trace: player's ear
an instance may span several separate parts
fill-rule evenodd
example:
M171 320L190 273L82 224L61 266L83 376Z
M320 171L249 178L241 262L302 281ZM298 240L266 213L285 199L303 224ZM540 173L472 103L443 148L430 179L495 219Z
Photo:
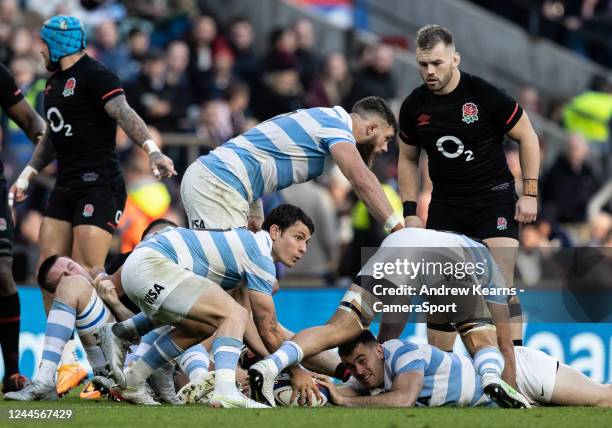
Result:
M269 232L270 236L273 241L277 240L279 238L281 234L281 230L279 226L275 224L272 224Z
M382 344L377 344L376 347L376 354L379 359L383 359L384 357L384 349Z
M456 68L459 66L461 58L459 52L455 51L453 55L453 61L452 59L453 67Z

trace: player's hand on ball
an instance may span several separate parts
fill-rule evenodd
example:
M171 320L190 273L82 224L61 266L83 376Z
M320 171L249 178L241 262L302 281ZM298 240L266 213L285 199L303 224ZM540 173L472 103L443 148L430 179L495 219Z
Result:
M405 217L405 227L421 228L425 228L423 222L419 217L415 215L416 216L411 216Z
M312 406L315 400L317 402L322 399L320 392L314 381L315 373L309 371L298 367L291 370L291 384L293 389L293 393L289 402L293 402L298 395L299 394L298 404L303 406L305 405Z
M171 159L160 152L151 153L149 161L151 170L156 179L168 178L173 176L178 174L175 170L173 162Z
M514 219L521 223L530 223L535 221L537 216L537 198L532 196L521 196L517 202L515 208L515 215Z
M343 396L339 393L338 389L333 381L329 377L320 375L315 375L315 379L316 383L320 384L328 389L330 398L330 402L337 405L343 405Z

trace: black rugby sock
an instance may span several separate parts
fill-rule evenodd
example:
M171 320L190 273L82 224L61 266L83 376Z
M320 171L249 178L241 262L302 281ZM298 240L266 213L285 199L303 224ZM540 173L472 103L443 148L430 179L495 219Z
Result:
M11 375L19 372L19 344L20 322L20 302L18 294L16 293L8 296L0 297L0 344L2 348L5 370L5 379Z

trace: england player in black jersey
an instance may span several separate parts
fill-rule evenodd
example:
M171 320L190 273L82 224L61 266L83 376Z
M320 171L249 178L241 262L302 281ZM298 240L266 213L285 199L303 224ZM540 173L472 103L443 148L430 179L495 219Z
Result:
M427 152L429 163L429 174L433 183L433 191L427 219L427 228L454 231L485 241L494 257L503 270L508 284L512 285L518 245L518 224L534 222L537 214L537 182L539 170L539 146L538 139L526 114L515 100L483 79L458 70L460 57L455 48L452 35L447 29L434 25L428 25L418 31L416 40L419 71L424 83L413 91L403 102L400 113L400 131L399 182L400 194L404 203L405 226L422 227L422 222L416 215L416 203L418 191L418 162L421 148ZM502 146L505 134L519 143L523 182L523 195L517 199L515 192L515 184L506 162ZM451 349L456 335L442 326L431 325L428 334L431 343L446 350ZM513 337L520 345L522 330L520 305L517 299L510 302Z
M12 259L13 223L10 208L12 202L7 195L7 185L3 173L5 168L0 160L0 345L2 349L4 364L3 393L20 390L27 380L20 374L18 365L19 359L20 307L20 302L12 273ZM4 65L0 64L0 107L27 135L34 142L38 141L44 133L44 121L31 107L24 98L14 79Z
M159 178L176 175L172 161L161 153L152 139L144 122L127 103L120 81L114 73L84 52L86 45L85 34L82 24L77 18L66 16L55 16L44 23L40 33L43 44L42 54L48 69L54 72L48 80L45 90L45 114L48 124L46 136L36 147L30 162L12 189L18 202L24 199L28 181L55 158L58 164L58 175L41 225L39 242L40 250L39 262L54 254L70 256L87 268L104 264L112 236L123 210L126 198L125 186L115 151L116 125L120 126L133 142L149 152L151 170Z

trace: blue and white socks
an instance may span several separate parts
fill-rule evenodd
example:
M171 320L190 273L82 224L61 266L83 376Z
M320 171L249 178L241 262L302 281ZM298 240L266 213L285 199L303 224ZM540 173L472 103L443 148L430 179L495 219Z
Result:
M481 376L481 383L483 388L493 383L500 383L502 373L504 366L504 359L499 349L495 347L485 347L476 352L473 362L475 370Z
M133 341L139 337L143 336L155 328L150 318L149 318L141 312L126 320L115 324L112 327L112 331L117 337L131 341Z
M213 342L212 350L215 366L215 387L214 392L215 394L227 396L236 394L238 392L236 386L236 369L242 348L243 344L241 340L232 337L224 336L216 338Z
M200 382L209 371L210 359L207 351L201 343L193 346L180 356L178 360L178 363L181 368L189 377L189 382L194 383Z
M36 378L46 384L54 384L55 374L56 370L61 358L63 349L66 343L72 336L75 324L76 314L76 310L57 299L54 299L48 316L42 358Z
M125 375L127 387L132 387L140 385L144 383L152 373L156 369L160 367L165 363L172 362L185 351L177 345L167 333L160 336L150 348L143 354L142 358L138 359L128 370Z
M300 363L303 358L303 352L297 343L290 341L285 341L279 348L279 349L265 359L270 360L275 364L268 364L269 368L276 377L280 372L286 368Z

